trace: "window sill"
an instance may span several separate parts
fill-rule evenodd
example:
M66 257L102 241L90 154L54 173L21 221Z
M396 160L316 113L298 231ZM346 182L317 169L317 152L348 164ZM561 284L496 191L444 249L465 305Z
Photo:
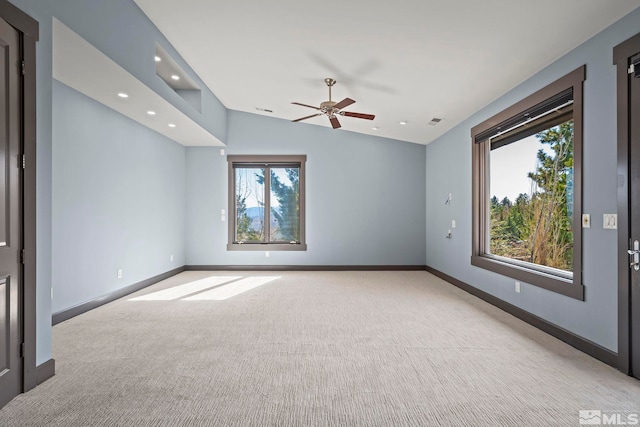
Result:
M481 268L509 277L516 279L529 284L579 300L584 301L584 286L581 284L575 284L572 279L562 277L549 274L504 261L484 256L471 256L471 265Z
M238 244L237 242L232 244L227 244L227 250L230 251L307 251L307 244L283 244L251 243Z

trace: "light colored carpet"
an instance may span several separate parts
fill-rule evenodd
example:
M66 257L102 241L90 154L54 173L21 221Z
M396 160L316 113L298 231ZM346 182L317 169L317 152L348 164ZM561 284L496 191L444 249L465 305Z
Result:
M578 410L596 409L620 413L640 412L640 382L629 377L425 272L408 272L186 272L54 327L54 353L57 375L35 389L14 399L0 413L1 426L444 426L579 426ZM226 285L220 276L277 278L260 286L260 279L239 279Z

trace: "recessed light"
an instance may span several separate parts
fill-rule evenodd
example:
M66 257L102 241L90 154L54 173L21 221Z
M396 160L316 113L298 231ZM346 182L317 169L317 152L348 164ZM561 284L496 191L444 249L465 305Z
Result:
M147 114L151 116L157 115L156 114L156 112L151 110L147 111Z
M180 76L173 74L175 75L171 75L171 79L175 80L176 81L180 80Z
M154 58L155 62L161 62L162 58L161 60L161 57L156 55Z
M408 123L405 121L400 121L399 124L401 125L405 125Z
M127 93L121 92L117 94L119 96L117 97L123 98L127 98L130 96Z
M372 130L376 131L379 130L379 127L375 126L371 128L373 129Z
M177 126L175 124L171 123L169 123L168 126L172 128L174 128Z

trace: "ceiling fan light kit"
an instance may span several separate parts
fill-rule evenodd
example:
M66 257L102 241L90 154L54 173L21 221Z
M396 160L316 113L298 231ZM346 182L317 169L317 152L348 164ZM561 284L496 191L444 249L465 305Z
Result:
M332 101L332 96L331 88L337 83L335 79L331 78L323 79L329 90L329 100L321 103L319 108L311 105L296 102L292 102L292 104L314 109L320 112L291 121L296 122L323 115L327 116L331 124L334 129L340 128L341 124L336 116L338 115L346 117L351 117L369 120L373 120L376 115L344 111L340 111L344 108L356 102L354 99L346 98L339 102Z

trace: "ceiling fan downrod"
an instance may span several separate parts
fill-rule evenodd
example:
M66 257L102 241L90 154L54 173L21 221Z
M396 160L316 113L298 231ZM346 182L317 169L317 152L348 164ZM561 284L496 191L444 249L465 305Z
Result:
M331 92L332 87L336 82L336 80L331 78L325 78L324 81L327 85L329 89L329 102L333 101L332 100L332 90Z

